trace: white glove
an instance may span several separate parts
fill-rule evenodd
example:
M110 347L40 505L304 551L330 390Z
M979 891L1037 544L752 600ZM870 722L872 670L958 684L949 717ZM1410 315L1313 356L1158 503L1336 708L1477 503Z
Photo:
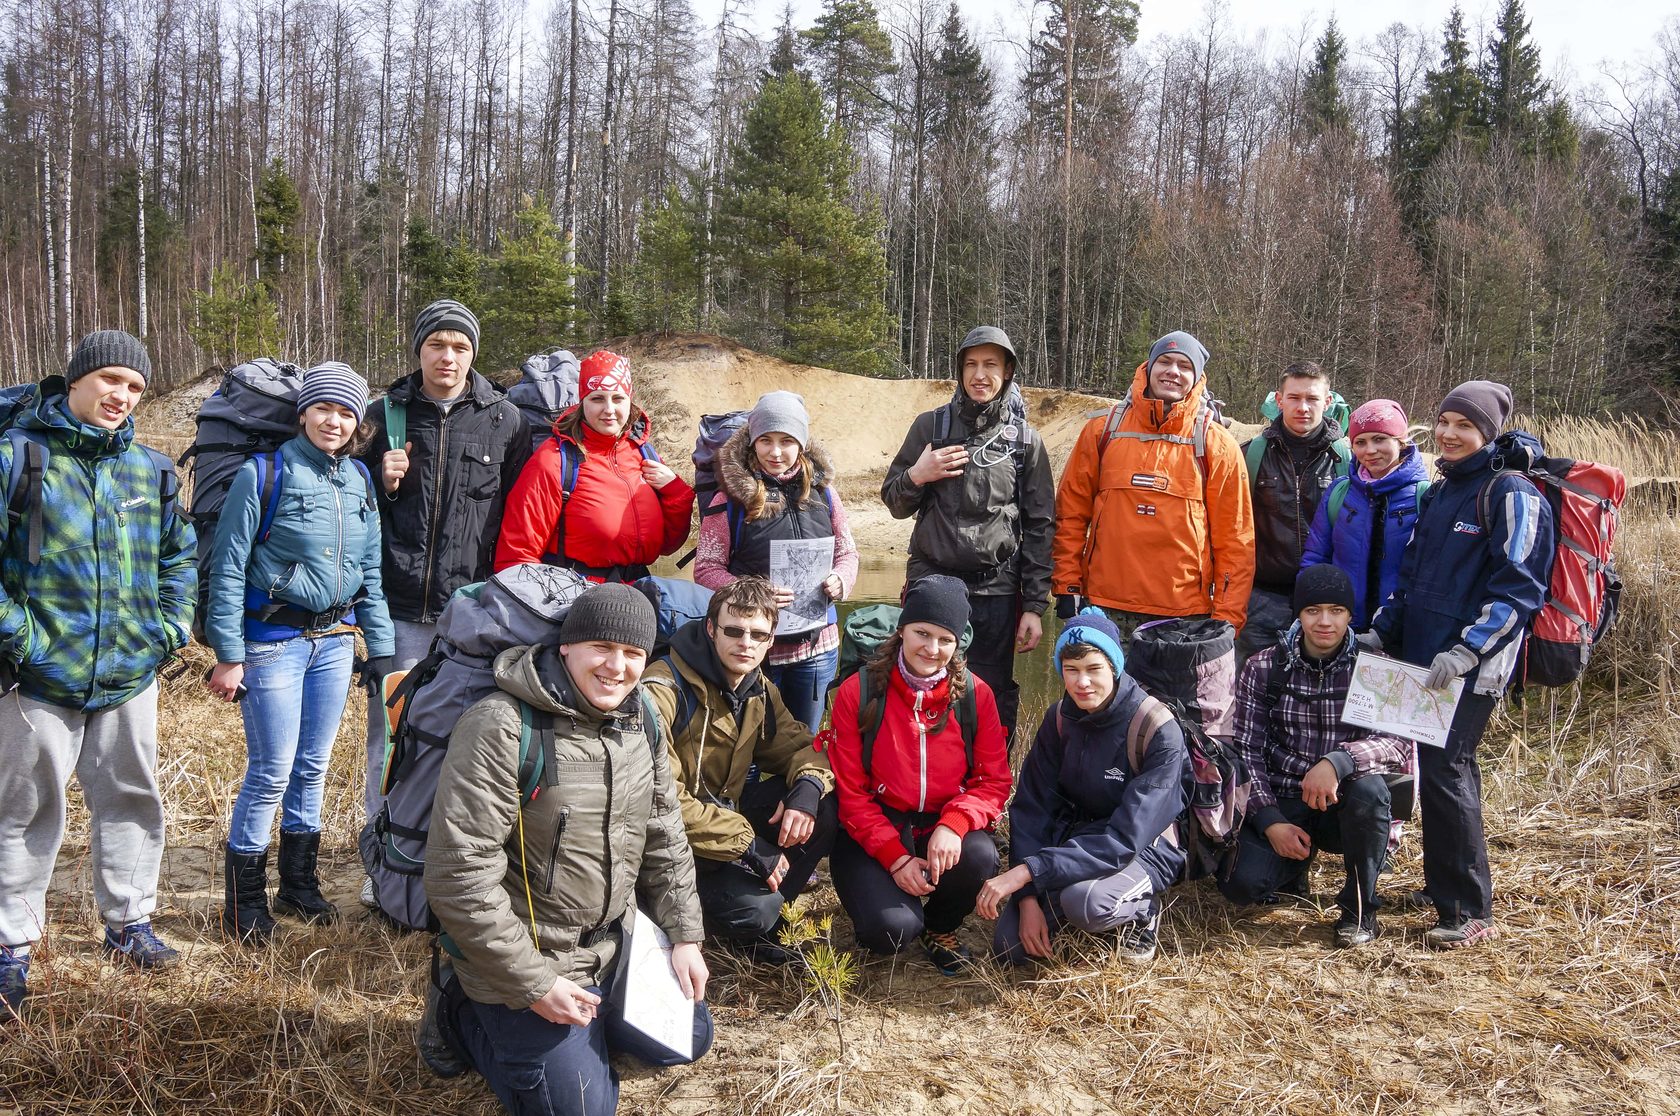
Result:
M1477 656L1468 648L1460 644L1438 654L1434 657L1425 684L1427 688L1436 690L1446 688L1452 680L1466 674L1478 664Z
M1358 647L1377 653L1382 653L1384 648L1380 637L1374 629L1355 634L1355 642Z

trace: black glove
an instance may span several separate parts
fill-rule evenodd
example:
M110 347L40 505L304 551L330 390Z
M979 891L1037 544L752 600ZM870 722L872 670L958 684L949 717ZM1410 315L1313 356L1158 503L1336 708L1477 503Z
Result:
M782 850L775 843L756 836L745 852L738 858L738 862L753 872L762 880L767 882L774 873L783 855Z
M361 667L363 684L370 695L379 696L384 678L394 670L395 656L387 655L369 658L363 661Z
M1078 613L1084 602L1081 596L1076 593L1056 595L1056 614L1059 619L1066 621L1073 619Z
M822 795L822 788L816 780L806 776L798 778L781 802L785 810L802 812L813 817L817 814Z

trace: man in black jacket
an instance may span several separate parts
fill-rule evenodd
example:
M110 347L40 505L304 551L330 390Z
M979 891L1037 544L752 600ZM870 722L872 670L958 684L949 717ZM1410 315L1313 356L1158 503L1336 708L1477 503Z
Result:
M500 388L472 370L480 333L476 316L458 301L441 300L428 305L416 316L411 346L419 368L390 386L383 405L368 409L374 434L362 456L381 487L380 513L385 549L383 567L385 593L396 631L396 652L387 670L408 670L428 653L440 613L455 590L489 576L505 498L530 456L532 437L526 419ZM376 698L369 701L366 808L370 825L383 803L379 790L386 743L383 710ZM371 879L363 891L363 902L372 904Z
M1024 401L1012 378L1018 359L1006 332L993 326L977 326L966 335L956 358L958 385L950 403L917 416L880 489L883 501L895 519L917 517L909 546L907 582L935 573L956 577L968 586L973 636L966 663L992 688L1006 733L1014 733L1019 692L1013 676L1013 656L1034 650L1042 635L1042 616L1049 598L1055 491L1049 460L1041 436L1028 425Z
M1238 664L1272 644L1295 620L1290 601L1305 546L1321 497L1347 469L1350 456L1341 428L1327 413L1332 396L1328 373L1315 361L1300 361L1285 368L1276 397L1280 413L1266 429L1242 447L1249 474L1254 519L1256 563L1247 619L1237 641Z

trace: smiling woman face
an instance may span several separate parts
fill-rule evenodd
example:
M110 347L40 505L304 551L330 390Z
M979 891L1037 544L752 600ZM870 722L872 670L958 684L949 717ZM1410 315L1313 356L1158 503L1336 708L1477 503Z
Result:
M1486 444L1486 440L1475 424L1467 417L1457 412L1447 411L1438 416L1433 433L1435 446L1441 459L1447 462L1460 461L1477 452Z

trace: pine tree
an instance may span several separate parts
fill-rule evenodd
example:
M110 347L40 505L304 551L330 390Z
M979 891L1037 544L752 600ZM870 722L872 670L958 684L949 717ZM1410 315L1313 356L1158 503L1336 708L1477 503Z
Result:
M640 227L640 250L629 282L630 294L631 331L695 329L701 277L701 214L676 185L668 186L662 201L646 217Z
M276 307L270 297L268 285L261 282L247 282L232 264L224 264L214 271L208 289L192 292L193 307L192 324L187 328L192 341L226 368L253 357L279 353L284 340Z
M992 76L978 47L969 36L956 2L952 0L941 30L941 43L937 61L938 86L929 127L931 137L937 144L988 138L990 130L990 109L993 96Z
M565 262L565 239L545 200L526 204L515 216L514 228L502 236L500 255L488 265L490 282L477 311L483 325L482 348L488 368L516 363L522 357L566 339L565 332L573 316L571 274Z
M1347 55L1347 44L1332 15L1322 36L1317 40L1313 61L1305 83L1302 109L1304 130L1308 136L1316 136L1328 131L1347 128L1350 116L1340 88L1340 72Z
M784 7L782 21L777 27L766 64L766 76L783 76L800 70L801 44L800 34L794 26L792 8L790 4Z
M820 93L812 80L796 72L768 78L744 119L742 138L733 147L731 169L720 206L719 243L726 262L736 272L747 297L736 313L737 332L760 339L786 358L858 372L877 372L885 369L891 323L883 302L886 269L877 216L856 214L846 205L853 154L825 112Z
M849 142L884 116L888 103L880 88L885 77L896 71L890 38L880 24L873 0L825 0L823 13L812 28L800 33L810 57L816 62L838 127Z
M1549 85L1542 78L1539 51L1530 36L1530 27L1520 0L1505 0L1495 24L1495 37L1488 45L1480 76L1485 92L1485 121L1494 135L1529 152L1535 151L1539 140Z

